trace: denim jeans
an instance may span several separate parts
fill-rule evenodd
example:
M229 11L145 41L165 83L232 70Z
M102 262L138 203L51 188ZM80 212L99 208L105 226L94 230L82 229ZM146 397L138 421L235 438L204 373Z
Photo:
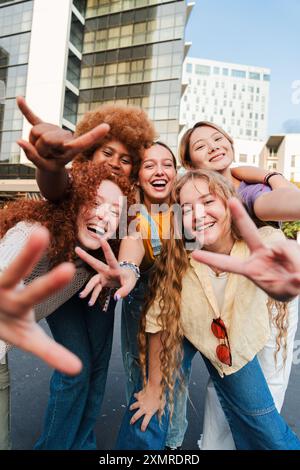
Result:
M7 361L6 363L0 365L0 450L11 450L10 422L10 375Z
M217 371L207 359L203 357L217 393L224 412L229 423L235 444L237 449L246 450L300 450L300 441L288 426L278 412L257 359L256 357L236 373L221 378ZM127 409L121 427L117 442L117 449L133 449L132 445L137 449L147 449L160 450L164 448L166 440L165 430L168 426L168 413L164 413L160 424L156 414L149 423L149 430L141 434L140 429L142 418L133 425L129 423L134 411ZM191 361L195 354L195 348L185 339L184 344L184 357L182 367L189 367Z
M129 403L134 391L136 391L141 380L139 362L138 340L139 322L141 312L148 288L148 284L150 272L144 273L133 291L127 297L123 299L122 308L121 333L121 340L123 361L126 378L126 396L127 404ZM188 391L188 386L191 368L191 363L184 369L184 381L187 386L182 389L178 389L174 397L174 409L172 421L168 430L166 440L166 446L173 448L181 446L183 441L188 424L186 414Z
M99 308L99 304L89 307L86 299L80 299L77 293L68 301L47 318L48 323L54 339L75 353L81 360L83 364L83 369L78 375L72 377L57 371L53 373L50 384L50 395L42 434L35 446L35 449L53 450L67 450L71 449L82 450L91 450L96 449L96 441L94 428L103 400L112 345L115 302L111 299L108 311L104 312Z

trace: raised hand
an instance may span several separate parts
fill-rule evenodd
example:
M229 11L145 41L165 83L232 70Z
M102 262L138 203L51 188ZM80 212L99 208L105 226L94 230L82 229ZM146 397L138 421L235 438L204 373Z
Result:
M258 230L242 205L236 198L232 198L229 202L229 208L243 239L247 244L250 250L250 255L248 259L244 260L227 255L214 253L202 250L194 251L192 255L194 259L225 272L232 272L246 276L273 298L280 301L288 301L300 294L300 247L295 241L285 240L278 242L270 247L267 247L260 239Z
M14 345L39 357L52 367L71 375L79 373L81 369L81 362L75 355L51 339L35 321L33 306L41 302L54 292L64 287L72 278L74 274L74 266L69 263L63 263L45 275L36 279L23 289L16 289L21 280L27 277L39 260L49 243L49 236L46 228L38 228L31 236L22 251L12 263L0 276L0 338L9 343Z
M108 133L110 128L108 124L100 124L90 131L80 137L74 138L72 133L55 125L43 122L29 107L23 97L17 97L17 103L19 108L23 115L32 126L29 137L29 143L25 140L18 140L17 142L24 151L28 159L39 169L52 172L58 172L79 153L92 147Z
M106 240L102 240L101 245L107 264L104 263L92 256L82 249L76 246L75 250L76 254L84 261L92 267L92 268L99 273L92 277L83 290L80 295L81 298L85 298L92 292L91 298L89 302L90 306L94 305L103 287L117 288L119 287L114 296L116 300L118 300L128 295L136 285L137 280L135 274L131 269L123 267L121 268L114 254Z

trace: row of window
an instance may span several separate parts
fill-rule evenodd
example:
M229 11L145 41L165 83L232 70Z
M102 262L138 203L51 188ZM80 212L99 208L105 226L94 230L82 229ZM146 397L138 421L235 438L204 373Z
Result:
M114 13L123 12L122 16L131 19L131 21L136 21L150 14L160 16L170 16L182 11L185 9L185 1L178 1L170 2L170 0L88 0L87 3L86 17L89 18L94 16L107 15ZM151 8L141 8L143 7L153 7ZM164 3L168 3L168 5L163 5ZM159 4L161 6L154 7ZM119 15L111 15L115 17Z
M88 53L110 49L114 49L133 46L141 44L164 41L168 41L181 38L185 29L181 26L174 28L167 28L163 30L156 30L154 31L130 34L122 33L119 27L108 30L86 32L84 39L83 53Z
M180 61L182 60L183 40L176 40L153 44L143 45L106 51L83 55L82 63L83 65L94 66L104 64L116 63L138 59L146 59L151 58L155 61L158 56L176 56L173 60L173 66L180 55Z
M16 141L21 138L22 132L21 130L11 132L0 132L0 161L5 161L13 163L18 163L19 161L20 149Z
M194 64L187 62L186 67L186 72L193 73L193 68L195 74L202 75L210 75L212 74L217 75L221 74L224 76L229 76L237 78L242 78L246 79L247 78L255 80L259 80L270 81L270 75L257 72L247 72L243 70L231 69L224 67L222 69L219 67L213 67L206 65L198 64Z
M24 33L19 35L0 38L0 67L3 67L27 63L28 62L30 39L30 33Z
M0 7L0 36L5 36L27 31L31 30L32 19L33 1L27 1L29 2L19 3L15 5L11 5L4 7Z

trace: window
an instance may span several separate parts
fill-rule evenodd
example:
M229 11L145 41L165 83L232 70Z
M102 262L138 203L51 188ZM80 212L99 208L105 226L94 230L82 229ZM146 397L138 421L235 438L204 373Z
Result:
M228 68L223 68L222 72L224 76L228 76L229 74L229 72Z
M260 73L253 72L249 72L249 79L260 80Z
M218 75L220 72L220 68L218 67L214 67L213 69L213 73Z
M211 68L212 67L203 65L197 64L195 66L195 72L196 74L205 75L210 75Z
M244 163L248 162L247 161L247 154L239 154L239 162Z
M232 68L231 75L233 77L242 78L246 78L246 72L244 71L233 69Z
M187 63L186 66L186 72L191 73L192 73L193 69L193 64L191 63Z
M264 74L263 76L263 80L266 81L270 81L270 75L268 74Z

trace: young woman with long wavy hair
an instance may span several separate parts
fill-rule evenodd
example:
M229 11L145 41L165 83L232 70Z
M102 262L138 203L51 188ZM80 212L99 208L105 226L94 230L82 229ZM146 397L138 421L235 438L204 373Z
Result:
M116 105L104 105L85 114L77 126L75 134L43 121L32 112L23 98L18 98L19 108L32 126L28 141L22 140L18 142L28 157L37 167L37 178L42 194L54 204L63 204L73 186L73 171L82 172L83 180L87 163L91 162L101 170L105 167L110 174L118 176L123 175L130 177L138 171L140 160L145 148L153 141L155 133L152 123L141 109L133 107L124 107ZM53 337L70 349L78 351L83 363L83 372L76 377L71 378L55 371L51 380L50 393L43 432L35 448L40 449L96 449L96 441L93 429L103 397L112 343L115 301L111 297L107 315L102 315L98 304L93 306L85 299L80 299L78 295L81 285L71 299L53 313L48 320ZM87 333L87 340L83 342L83 332L87 330L86 319L87 311L91 320ZM73 159L72 171L66 170L65 165ZM66 240L65 248L70 245ZM75 235L68 233L68 238Z
M140 339L141 347L141 364L143 368L145 388L135 396L121 426L117 448L135 448L150 441L155 442L155 449L163 448L168 413L162 413L167 398L167 410L172 410L173 396L181 369L189 367L191 359L198 350L202 353L232 431L236 447L240 449L300 449L300 442L279 415L256 356L266 343L270 334L270 318L273 308L285 311L286 305L278 301L291 299L300 290L295 287L299 279L299 268L293 265L294 273L290 273L285 254L287 244L282 233L272 227L263 227L257 232L254 225L237 204L232 207L236 213L238 224L230 217L229 200L235 193L234 189L222 176L212 172L201 170L186 173L176 186L175 195L183 211L183 223L185 236L199 243L203 250L193 256L208 263L209 256L220 254L231 260L227 264L227 273L216 268L217 263L210 262L211 268L202 263L196 263L187 250L181 237L173 237L164 244L150 288L150 297L145 307ZM268 302L268 297L258 286L276 299L275 303ZM160 411L161 423L152 415ZM247 275L228 274L229 270ZM150 429L145 431L150 421ZM242 240L239 231L247 242Z
M77 435L81 433L89 420L89 425L94 426L91 417L92 408L99 410L103 396L102 390L105 386L109 354L104 350L110 339L111 319L85 307L78 311L66 308L74 296L94 273L76 255L75 248L78 244L95 252L101 248L101 240L115 237L126 195L130 204L134 202L131 186L126 177L114 177L110 171L91 162L85 162L79 170L74 166L72 170L72 188L62 203L54 204L44 200L37 201L21 200L10 203L0 211L0 246L1 270L5 269L18 254L37 227L45 227L50 235L50 243L46 254L38 263L30 274L25 275L24 284L26 285L45 274L51 269L66 261L74 263L76 268L74 277L63 290L55 293L34 307L36 320L46 317L52 332L52 315L59 315L67 331L70 321L80 325L81 348L70 339L67 347L82 360L83 368L77 378L66 375L63 368L58 372L66 381L70 380L70 384L75 380L82 385L80 411L81 418L76 428L66 429L69 435L65 437L70 446L76 446ZM103 335L102 344L99 339L99 350L94 350L90 336L95 334ZM2 371L6 379L6 389L8 394L9 388L8 362ZM0 342L1 360L6 356L7 344ZM118 247L118 240L110 242L116 251ZM71 406L65 399L63 403L66 410ZM90 350L88 359L84 353L84 347ZM98 359L104 373L98 370ZM68 445L66 441L62 440L61 447ZM60 343L60 338L54 334L55 339ZM63 391L57 392L57 400ZM8 407L9 396L7 396L6 403ZM89 400L93 395L94 401Z
M200 121L186 131L181 140L180 147L180 157L183 167L187 169L205 169L217 171L232 183L256 225L261 226L271 222L276 227L275 221L300 220L300 193L296 186L286 180L282 175L275 171L268 172L260 168L248 167L230 168L234 158L234 141L223 129L213 123ZM291 371L295 336L298 323L298 297L289 304L285 315L278 315L272 320L271 334L268 342L259 355L259 360L279 412L282 407ZM234 449L234 444L229 427L221 408L212 383L208 382L204 418L203 434L200 445L202 449ZM285 338L285 347L279 351L279 342L278 327L282 332Z

